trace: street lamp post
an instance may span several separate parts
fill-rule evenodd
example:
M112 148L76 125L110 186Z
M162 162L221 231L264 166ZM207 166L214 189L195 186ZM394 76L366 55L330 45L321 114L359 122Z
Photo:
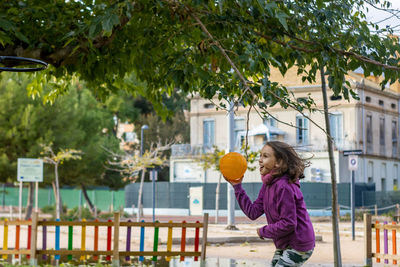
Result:
M227 184L227 213L228 211L227 218L227 225L226 229L231 230L238 230L238 229L235 225L235 194L233 186L229 183L225 183ZM234 152L234 110L233 112L234 107L234 103L231 99L229 102L228 127L228 152Z
M144 155L143 154L143 134L144 130L145 130L149 129L148 125L143 125L141 128L141 139L140 152L140 156Z

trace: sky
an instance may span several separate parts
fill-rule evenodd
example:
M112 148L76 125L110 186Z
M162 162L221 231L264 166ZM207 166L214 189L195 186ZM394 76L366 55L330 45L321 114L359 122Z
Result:
M391 14L387 12L376 9L371 6L367 4L369 11L367 14L367 20L368 20L375 23L379 21L383 21L378 24L382 28L386 27L386 25L389 25L395 28L396 32L396 33L400 34L400 6L400 0L390 0L389 2L393 3L392 4L391 9L395 9L399 10L398 17L394 16ZM387 18L390 18L386 20L383 20ZM395 27L396 25L399 25L399 26Z

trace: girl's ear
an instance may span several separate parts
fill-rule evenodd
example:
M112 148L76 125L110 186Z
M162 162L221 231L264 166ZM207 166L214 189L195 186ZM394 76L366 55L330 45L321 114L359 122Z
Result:
M280 169L282 166L282 160L280 160L276 162L274 166L275 169Z

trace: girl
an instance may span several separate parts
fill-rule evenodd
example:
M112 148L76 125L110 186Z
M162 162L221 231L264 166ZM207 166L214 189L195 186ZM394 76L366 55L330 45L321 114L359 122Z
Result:
M268 224L263 227L257 229L257 233L260 238L269 238L273 239L276 249L270 266L301 266L312 254L315 244L315 237L313 228L300 188L299 179L304 178L303 172L305 167L303 160L299 157L293 148L285 143L277 141L266 142L260 153L259 165L261 178L263 184L257 199L252 203L241 185L242 179L234 182L228 181L233 185L238 203L243 212L253 221L265 213Z

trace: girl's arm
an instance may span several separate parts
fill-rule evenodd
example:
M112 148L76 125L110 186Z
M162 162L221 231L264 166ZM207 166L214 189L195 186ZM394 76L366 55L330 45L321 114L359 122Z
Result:
M258 218L263 214L264 214L263 202L263 198L265 193L265 185L263 185L259 193L258 197L253 203L247 195L241 184L241 183L234 185L235 193L236 198L241 209L246 215L249 219L254 220Z
M259 229L258 234L259 232L260 237L276 239L285 236L289 234L295 230L297 225L296 203L295 196L293 190L289 187L284 187L280 189L277 195L278 196L276 204L278 206L277 209L279 213L279 217L278 221L272 224L269 224Z

